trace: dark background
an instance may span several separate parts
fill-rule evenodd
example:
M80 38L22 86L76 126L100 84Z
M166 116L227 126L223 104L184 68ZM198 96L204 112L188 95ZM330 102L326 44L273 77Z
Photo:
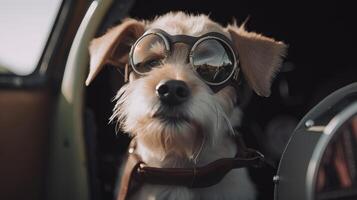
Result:
M243 124L240 130L243 134L248 146L257 148L277 165L285 144L297 123L313 106L334 90L357 80L357 68L355 64L356 34L355 27L357 18L355 8L352 3L339 1L322 2L296 1L235 1L221 0L217 1L189 0L170 1L166 0L142 0L134 3L129 11L129 16L140 19L152 19L156 16L171 11L183 11L195 14L209 14L212 19L224 25L236 19L239 25L249 16L250 18L246 26L248 30L257 32L284 42L290 46L281 72L276 78L273 84L271 97L265 98L259 97L253 94L243 106L244 114ZM110 101L121 84L120 80L113 80L113 74L117 77L121 75L114 69L106 68L88 89L88 98L87 106L94 114L97 127L97 170L98 199L111 199L113 193L116 176L121 157L126 150L128 138L122 134L114 135L114 124L108 125L108 119L114 104ZM262 169L250 170L251 176L258 188L260 193L259 199L269 200L273 198L273 186L272 178L276 171L269 166ZM107 16L115 16L116 9L112 9ZM99 33L114 24L106 24ZM114 22L119 23L118 19L110 19Z

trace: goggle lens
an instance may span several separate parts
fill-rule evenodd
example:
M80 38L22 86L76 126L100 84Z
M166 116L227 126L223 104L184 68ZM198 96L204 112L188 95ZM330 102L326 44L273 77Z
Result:
M234 57L233 53L230 49L225 43L220 41L216 39L207 39L202 41L193 49L192 54L192 64L194 68L201 78L208 83L217 84L221 83L225 81L230 78L234 70Z
M132 55L132 63L134 70L140 74L144 74L152 70L152 68L160 64L162 60L166 57L166 53L167 51L165 48L165 43L163 39L159 35L153 34L149 34L138 41L135 46Z

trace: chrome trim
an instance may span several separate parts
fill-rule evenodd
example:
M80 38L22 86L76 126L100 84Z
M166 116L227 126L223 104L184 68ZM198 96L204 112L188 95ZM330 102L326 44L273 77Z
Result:
M90 199L89 183L85 144L83 115L84 89L84 84L88 69L88 48L90 41L95 34L104 16L112 3L112 0L94 0L90 5L78 29L69 52L61 88L61 92L58 96L55 114L53 120L53 130L49 139L49 157L46 199L57 200L86 200Z
M306 175L306 182L307 200L314 200L315 196L315 188L318 170L319 165L323 156L324 152L331 140L335 135L335 134L344 123L355 115L357 114L357 102L356 102L346 108L334 117L328 124L324 130L322 135L317 143L310 160Z

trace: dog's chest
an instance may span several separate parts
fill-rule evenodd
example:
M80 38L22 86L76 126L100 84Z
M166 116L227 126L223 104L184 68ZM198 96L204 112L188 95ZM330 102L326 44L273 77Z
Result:
M256 191L254 186L250 179L246 168L241 168L239 169L234 169L227 174L225 176L218 184L208 187L191 189L186 187L180 186L154 185L144 183L138 190L133 193L132 199L136 200L137 199L159 200L164 199L186 199L191 200L202 199L206 200L225 199L241 199L246 200L255 199L256 195ZM204 149L201 153L199 160L199 166L206 165L217 159L224 158L234 157L237 152L236 144L231 140L227 138L222 138L216 141L216 145ZM137 153L143 160L146 163L150 166L163 167L176 167L177 159L168 159L161 160L160 153L156 152L149 148L139 141L137 145ZM171 158L173 156L167 156L167 158Z

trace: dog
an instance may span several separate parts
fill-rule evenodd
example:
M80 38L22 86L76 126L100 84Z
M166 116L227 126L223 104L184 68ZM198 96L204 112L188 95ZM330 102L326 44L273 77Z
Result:
M282 60L286 53L287 46L283 43L254 32L248 32L244 25L238 26L234 23L225 27L213 21L206 15L192 15L181 12L170 12L151 21L140 21L133 19L126 19L119 25L111 29L104 35L92 41L89 48L90 56L90 69L86 84L88 85L107 63L127 69L128 83L122 86L115 98L116 102L111 120L117 121L121 129L136 140L135 154L139 156L142 162L151 167L162 168L187 168L204 166L218 159L234 157L237 153L237 145L232 138L235 134L234 127L239 125L241 113L237 105L238 96L235 87L228 83L232 80L237 80L241 76L256 93L261 96L269 96L272 81L281 66ZM248 177L247 169L232 169L218 184L204 188L190 188L182 186L143 183L137 191L131 195L129 199L242 199L247 200L256 198L256 189Z

